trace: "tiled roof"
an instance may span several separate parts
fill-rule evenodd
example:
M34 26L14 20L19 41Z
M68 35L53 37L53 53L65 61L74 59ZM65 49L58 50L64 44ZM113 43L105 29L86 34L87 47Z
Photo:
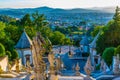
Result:
M20 49L30 48L30 47L32 44L32 42L25 31L25 29L21 36L19 40L15 46L15 48Z

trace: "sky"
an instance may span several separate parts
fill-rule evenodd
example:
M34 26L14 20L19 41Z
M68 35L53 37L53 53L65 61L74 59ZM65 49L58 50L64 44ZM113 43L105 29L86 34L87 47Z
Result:
M120 0L0 0L0 8L32 8L46 6L54 8L62 8L66 9L75 8L85 8L100 7L107 7L120 6Z

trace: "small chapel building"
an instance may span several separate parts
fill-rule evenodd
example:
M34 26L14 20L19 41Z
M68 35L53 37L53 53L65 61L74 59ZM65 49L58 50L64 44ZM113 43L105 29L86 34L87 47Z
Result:
M19 40L15 46L16 49L18 53L19 57L20 59L21 57L22 63L25 67L27 63L28 61L30 65L33 65L32 53L31 49L32 43L31 39L30 39L25 31L26 30L24 30Z

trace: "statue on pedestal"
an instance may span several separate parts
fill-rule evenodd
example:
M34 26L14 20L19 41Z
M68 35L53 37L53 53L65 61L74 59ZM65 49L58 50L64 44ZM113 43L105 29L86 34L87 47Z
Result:
M45 70L45 63L42 58L44 51L45 53L45 48L44 47L45 43L44 39L41 35L40 33L36 33L38 34L33 38L32 43L34 45L31 46L32 52L33 56L32 54L33 58L34 70L36 74L35 73L36 78L35 76L36 80L44 80L44 74L43 74Z
M50 65L50 73L53 74L54 72L54 67L55 69L54 62L54 54L52 52L48 54L48 58Z
M19 59L17 59L15 60L16 68L16 72L19 73L20 72L19 67Z
M12 71L11 70L11 66L8 62L8 72Z
M86 64L84 68L85 71L87 75L86 79L87 77L88 79L88 80L92 79L90 77L91 72L93 71L93 67L91 66L90 57L88 57Z
M106 73L107 66L104 60L102 58L101 63L100 70L104 73Z
M30 62L28 60L26 63L26 68L28 73L30 73L31 69Z
M76 72L76 76L80 76L80 74L79 70L80 70L79 64L78 62L75 68Z

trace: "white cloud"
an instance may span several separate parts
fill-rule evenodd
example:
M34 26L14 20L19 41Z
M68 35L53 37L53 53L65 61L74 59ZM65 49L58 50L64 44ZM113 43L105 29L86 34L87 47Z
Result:
M115 6L120 5L120 0L0 0L0 7L3 8L1 7L14 8L20 8L35 7L46 6L58 8L76 8L91 7L98 7L111 6Z

